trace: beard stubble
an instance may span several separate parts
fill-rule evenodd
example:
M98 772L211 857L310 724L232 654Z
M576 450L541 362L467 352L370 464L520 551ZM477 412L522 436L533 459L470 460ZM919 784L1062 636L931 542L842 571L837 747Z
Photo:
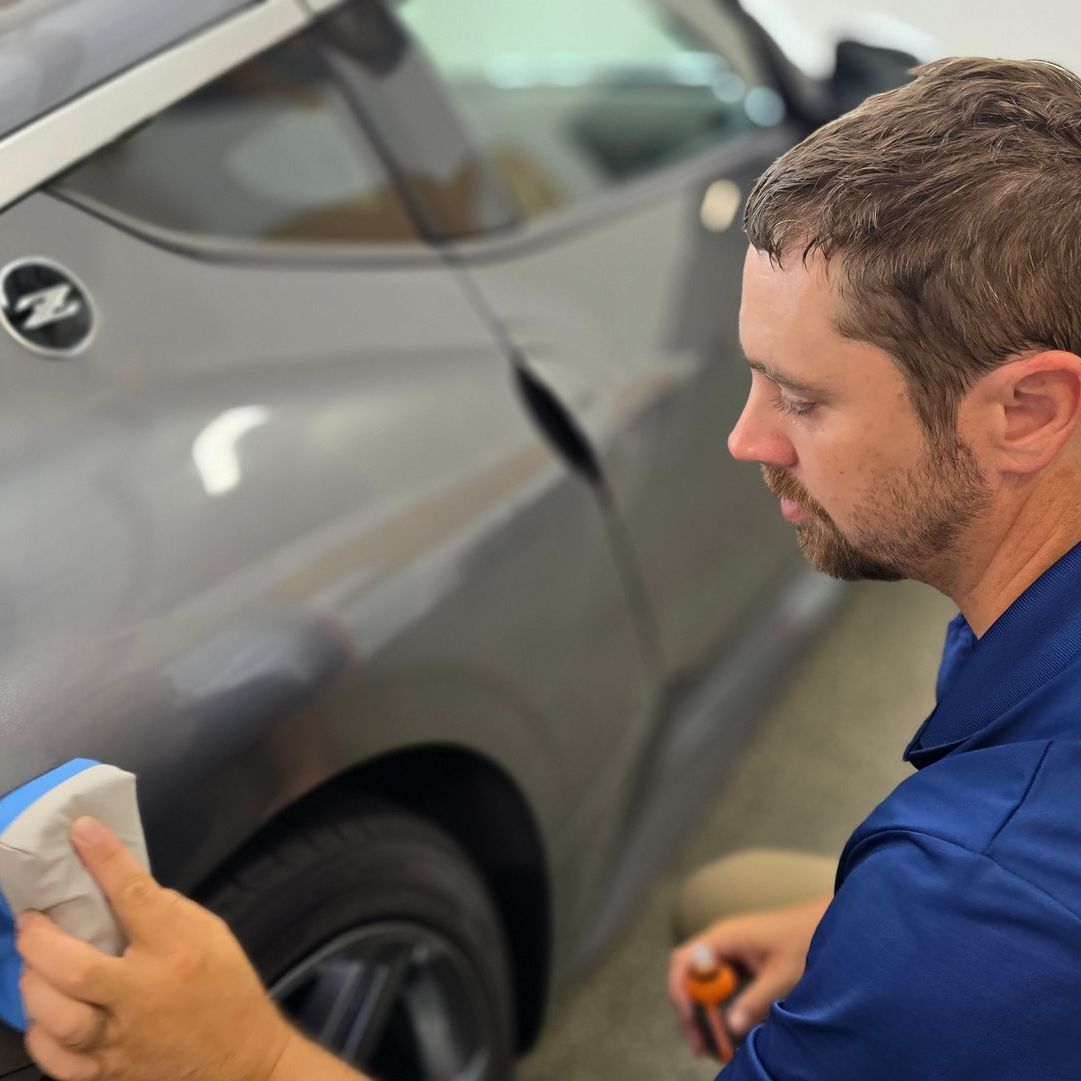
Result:
M958 538L989 504L990 496L972 449L961 441L945 444L928 443L922 461L902 473L878 482L867 499L853 510L853 522L847 537L818 502L786 471L766 465L761 466L765 483L777 497L794 501L810 515L810 521L796 525L797 540L807 561L818 570L838 579L894 581L911 578L923 581L938 580L949 574L947 567L955 561Z

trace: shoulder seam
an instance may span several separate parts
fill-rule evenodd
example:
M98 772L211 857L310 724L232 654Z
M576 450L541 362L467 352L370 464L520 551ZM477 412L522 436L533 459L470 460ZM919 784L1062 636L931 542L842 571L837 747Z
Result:
M1081 913L1076 912L1061 900L1040 886L1008 867L986 852L968 847L953 840L925 830L896 827L891 827L869 835L865 840L877 837L884 837L890 834L899 834L910 838L923 837L936 841L977 858L987 860L1003 873L1016 880L1034 893L1045 899L1066 914L1077 923L1081 924Z
M979 854L990 857L988 852L999 836L1013 819L1016 814L1027 800L1042 769L1054 741L1048 740L1043 752L1021 796L991 836Z

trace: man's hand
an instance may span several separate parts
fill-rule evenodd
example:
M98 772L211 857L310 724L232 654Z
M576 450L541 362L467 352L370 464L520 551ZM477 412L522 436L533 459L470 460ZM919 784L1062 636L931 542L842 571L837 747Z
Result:
M730 918L715 923L704 932L682 944L671 953L668 978L669 996L693 1050L702 1055L707 1049L694 1018L693 1006L686 988L693 950L703 944L709 947L718 960L749 973L750 979L722 1016L716 1011L710 1011L709 1021L716 1045L725 1061L731 1057L735 1046L757 1024L766 1019L772 1003L788 994L802 976L811 938L831 899L824 897L813 901Z
M58 1081L272 1081L285 1059L297 1064L310 1053L325 1057L293 1031L269 999L252 965L222 919L172 891L161 888L109 830L92 819L79 819L71 835L77 853L102 888L130 943L122 958L109 957L67 934L40 913L23 913L18 920L17 949L26 962L22 988L29 1024L26 1047L41 1069ZM329 1059L327 1079L359 1076Z

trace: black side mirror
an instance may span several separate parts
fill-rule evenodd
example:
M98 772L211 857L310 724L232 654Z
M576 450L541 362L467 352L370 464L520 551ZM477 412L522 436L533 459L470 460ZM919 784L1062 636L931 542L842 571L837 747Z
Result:
M912 79L912 69L920 64L919 59L903 50L869 44L858 40L846 39L837 43L835 69L830 82L838 114L857 107L867 96L896 88Z

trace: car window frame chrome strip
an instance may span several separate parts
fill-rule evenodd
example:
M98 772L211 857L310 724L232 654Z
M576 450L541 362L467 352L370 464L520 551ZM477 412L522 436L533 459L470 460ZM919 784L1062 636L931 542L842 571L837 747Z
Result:
M301 0L304 6L308 8L313 15L321 15L346 2L346 0Z
M139 64L0 140L0 154L5 165L0 172L0 211L103 146L230 69L306 27L314 16L301 0L264 0L256 5Z

